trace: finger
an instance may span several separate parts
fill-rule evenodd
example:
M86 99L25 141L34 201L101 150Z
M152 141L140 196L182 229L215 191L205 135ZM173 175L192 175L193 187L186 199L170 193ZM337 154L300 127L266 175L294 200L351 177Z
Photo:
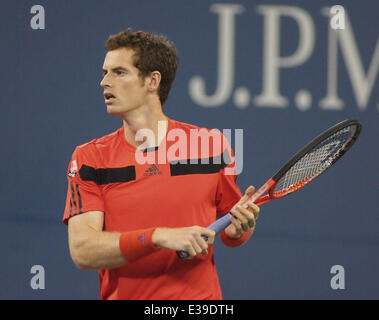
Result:
M215 243L214 242L215 237L216 233L214 230L206 228L201 228L201 235L203 235L207 237L208 238L206 242L206 243L211 244Z
M250 221L253 221L253 224L255 219L253 214L251 213L246 209L240 206L239 206L236 208L240 211L235 211L236 213L234 214L235 218L239 219L241 223L242 228L244 231L248 231L247 230L252 227L250 226L252 222Z
M199 245L198 241L200 240L198 239L194 239L192 242L192 246L195 252L195 256L196 255L202 252L203 250L203 248ZM202 240L204 243L204 240L203 239L199 239Z
M204 238L202 236L198 235L197 234L196 239L197 243L200 248L201 248L202 252L208 248L208 244L206 240L204 240Z
M247 230L247 228L252 228L254 227L256 223L256 219L254 214L249 210L245 208L241 207L240 209L239 207L240 213L241 215L245 215L244 216L247 221L247 222L246 231L245 228L244 229L246 232Z
M207 255L208 253L208 245L206 242L207 248L203 249L201 253L203 255Z
M254 229L256 225L256 220L254 216L254 219L249 220L249 227L250 229Z
M194 250L192 245L188 245L183 251L187 252L188 254L189 255L185 258L187 259L191 259L196 256L196 254L195 250Z
M250 201L251 202L246 203L248 204L248 208L251 209L255 217L255 219L258 219L259 214L260 210L260 207L255 204L254 203Z
M235 218L232 214L231 216L231 222L235 228L238 235L242 235L244 232L243 228L242 227L241 221L237 218Z
M251 228L255 226L257 218L258 218L258 213L260 212L255 213L253 210L253 212L247 209L243 208L242 207L241 211L246 217L248 220L249 227Z
M255 187L254 186L250 186L246 189L245 194L249 196L253 195L254 191L255 191Z

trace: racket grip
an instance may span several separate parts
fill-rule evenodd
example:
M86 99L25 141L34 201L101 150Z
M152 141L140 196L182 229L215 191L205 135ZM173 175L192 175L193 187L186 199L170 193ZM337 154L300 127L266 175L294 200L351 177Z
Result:
M231 213L229 213L220 218L210 225L209 224L208 229L214 230L216 233L217 234L223 230L229 225L231 224L231 220L230 219Z
M208 229L214 230L216 233L217 234L223 230L231 223L230 216L232 214L228 213L219 219L215 221L215 222L208 226ZM179 258L184 259L188 257L189 256L188 252L184 251L177 251L177 256L178 254ZM208 239L208 237L204 235L202 235L202 237L206 242Z

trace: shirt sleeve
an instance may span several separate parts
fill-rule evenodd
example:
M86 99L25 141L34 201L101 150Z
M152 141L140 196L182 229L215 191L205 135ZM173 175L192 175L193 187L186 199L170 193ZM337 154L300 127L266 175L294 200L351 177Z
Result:
M68 185L67 190L66 202L62 222L67 225L70 218L77 215L90 211L100 211L104 212L104 204L100 188L95 182L88 179L82 180L80 173L83 166L86 168L96 169L90 167L90 165L84 151L77 147L74 152L68 167L67 174Z
M236 174L235 161L234 153L227 140L224 136L223 138L223 144L224 148L223 155L223 160L225 163L224 168L220 170L219 175L219 179L217 187L216 195L217 217L221 216L229 212L232 207L239 201L242 196L242 194L237 184L238 175Z

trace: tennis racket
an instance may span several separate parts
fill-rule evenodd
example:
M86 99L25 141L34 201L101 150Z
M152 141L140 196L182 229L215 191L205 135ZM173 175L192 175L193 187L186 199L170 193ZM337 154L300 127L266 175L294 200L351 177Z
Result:
M266 203L283 197L300 189L306 185L324 172L340 159L345 153L355 142L361 131L362 125L356 120L345 120L335 125L324 132L314 139L293 156L281 169L251 196L247 201L252 201L257 205L261 205ZM214 230L216 234L225 229L231 222L230 218L231 212L212 223L208 228ZM186 251L178 251L179 257L183 259L189 256ZM246 202L242 207L247 208ZM207 236L201 236L206 240Z

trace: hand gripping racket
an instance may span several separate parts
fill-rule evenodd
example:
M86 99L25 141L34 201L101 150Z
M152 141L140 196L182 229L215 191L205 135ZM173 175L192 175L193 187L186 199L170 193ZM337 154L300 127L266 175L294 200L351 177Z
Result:
M300 189L324 172L343 156L348 149L353 145L360 133L362 126L357 120L345 120L330 128L314 139L298 152L271 178L252 195L247 201L252 201L257 205L261 205L266 203L283 197ZM223 230L231 223L230 218L231 212L212 223L208 228L214 230L216 234ZM186 251L178 251L179 257L183 259L189 256ZM207 236L201 236L206 240ZM246 202L243 207L247 207Z

